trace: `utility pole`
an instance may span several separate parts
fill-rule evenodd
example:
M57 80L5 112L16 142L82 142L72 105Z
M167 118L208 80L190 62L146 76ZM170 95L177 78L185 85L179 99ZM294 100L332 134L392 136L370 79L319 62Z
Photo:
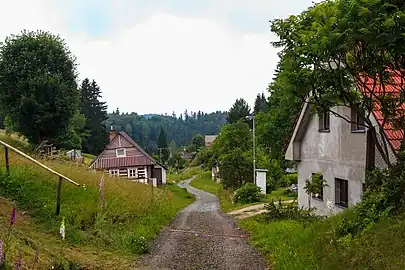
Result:
M252 142L253 140L253 182L256 186L256 157L255 140L255 116L253 115L249 116L246 117L250 120L252 120L253 124L252 122L253 130L252 128L253 137Z

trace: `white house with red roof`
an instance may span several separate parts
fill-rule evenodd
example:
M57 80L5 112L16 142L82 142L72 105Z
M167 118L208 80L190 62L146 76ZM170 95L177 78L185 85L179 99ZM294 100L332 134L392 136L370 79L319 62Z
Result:
M331 214L328 205L328 201L332 202L333 211L340 211L361 201L365 183L366 170L376 167L387 167L385 162L372 139L371 134L367 128L361 125L361 120L358 109L344 106L337 106L330 109L356 123L351 123L330 113L318 114L312 112L308 103L304 103L296 120L294 128L285 152L285 159L297 161L298 181L298 200L299 206L308 207L308 200L311 199L311 207L316 207L318 214L325 215ZM388 153L391 161L396 161L396 154L399 150L401 142L404 136L403 132L395 130L390 124L383 123L383 117L379 106L375 106L369 117L376 129L382 128L384 136L378 137L379 141L384 140L388 146ZM314 173L320 173L327 184L320 193L310 198L304 189L306 179L310 179ZM394 87L390 90L394 94L398 89Z
M102 153L90 164L89 169L105 171L114 176L127 178L136 181L144 183L152 183L155 185L166 184L166 168L161 164L155 160L126 133L123 131L117 132L112 129L109 136L110 141Z

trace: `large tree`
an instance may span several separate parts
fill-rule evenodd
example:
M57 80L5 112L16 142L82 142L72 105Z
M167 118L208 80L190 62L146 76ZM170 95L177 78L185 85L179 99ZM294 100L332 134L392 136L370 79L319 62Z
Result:
M203 147L205 143L205 141L204 136L200 134L196 134L193 138L192 141L192 145L196 148L194 149L199 149Z
M104 149L106 138L106 128L104 122L107 118L107 107L105 102L100 101L101 95L101 91L99 87L95 81L91 81L87 78L82 81L80 89L81 107L81 113L84 114L86 120L84 129L87 134L86 138L83 141L83 151L93 154L98 154Z
M242 120L247 122L246 117L250 115L250 108L247 102L242 98L238 99L237 99L230 109L228 113L227 122L230 124L232 124Z
M163 128L161 128L158 139L157 145L159 153L160 159L160 160L163 164L167 164L166 163L169 158L170 154L168 147L168 144L166 135Z
M16 131L26 136L30 143L37 144L44 140L48 140L60 145L58 138L67 133L71 118L77 112L78 98L78 92L76 80L76 61L63 40L59 37L47 32L40 31L32 32L24 31L19 34L9 36L0 46L0 106L1 114L8 116L12 119Z
M294 91L294 87L289 80L290 72L291 72L288 66L282 59L278 65L277 72L274 80L269 86L268 90L270 95L268 103L268 108L266 112L257 113L256 118L257 138L259 143L267 149L271 157L280 160L284 159L282 155L286 142L292 130L296 116L298 113L301 106L301 101Z
M281 55L284 59L288 59L291 70L289 80L294 86L296 93L303 98L311 91L311 97L307 100L319 111L326 111L351 123L362 124L368 127L373 140L386 163L391 166L392 162L386 140L382 140L384 133L383 127L388 125L404 133L404 113L402 109L405 105L404 93L405 65L404 57L405 53L405 2L394 0L337 0L324 2L315 5L297 16L292 16L283 20L276 20L272 22L272 31L276 33L281 41L273 44L282 48ZM359 121L338 113L333 108L337 105L356 107L366 112ZM376 129L372 119L372 111L381 111L382 117L380 125Z
M254 109L253 111L255 115L256 115L261 112L266 112L268 108L268 104L265 96L264 93L262 93L257 95L254 105Z

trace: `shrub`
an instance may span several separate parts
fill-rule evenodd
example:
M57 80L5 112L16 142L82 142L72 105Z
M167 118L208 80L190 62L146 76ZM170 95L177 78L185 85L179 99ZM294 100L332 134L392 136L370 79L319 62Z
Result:
M243 203L248 203L257 202L261 201L264 197L265 196L261 193L261 189L255 185L251 183L247 183L242 187L237 190L236 191L234 196L233 197L233 202L236 203L238 202Z
M266 221L283 220L295 220L308 221L312 221L319 218L315 214L315 208L304 209L299 207L295 201L292 203L283 203L280 199L277 203L273 201L265 205L266 212L264 214L264 218Z
M288 174L284 176L283 186L288 187L289 187L293 184L298 184L298 174L296 173L292 174Z

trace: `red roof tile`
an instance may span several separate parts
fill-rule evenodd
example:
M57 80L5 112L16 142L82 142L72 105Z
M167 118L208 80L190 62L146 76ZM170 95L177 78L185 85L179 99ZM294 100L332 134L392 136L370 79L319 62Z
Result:
M398 130L394 128L391 122L387 121L384 124L384 114L381 109L381 105L378 98L384 96L393 95L391 96L397 98L403 90L405 86L404 78L397 73L392 71L391 83L385 83L383 88L378 82L375 84L373 79L365 76L361 78L358 84L359 88L365 96L369 98L374 96L373 101L373 114L379 125L383 128L385 135L387 139L394 151L399 152L401 143L404 137L404 133L402 130ZM404 115L405 109L405 103L400 103L402 104L398 104L398 108L396 112L397 115Z

